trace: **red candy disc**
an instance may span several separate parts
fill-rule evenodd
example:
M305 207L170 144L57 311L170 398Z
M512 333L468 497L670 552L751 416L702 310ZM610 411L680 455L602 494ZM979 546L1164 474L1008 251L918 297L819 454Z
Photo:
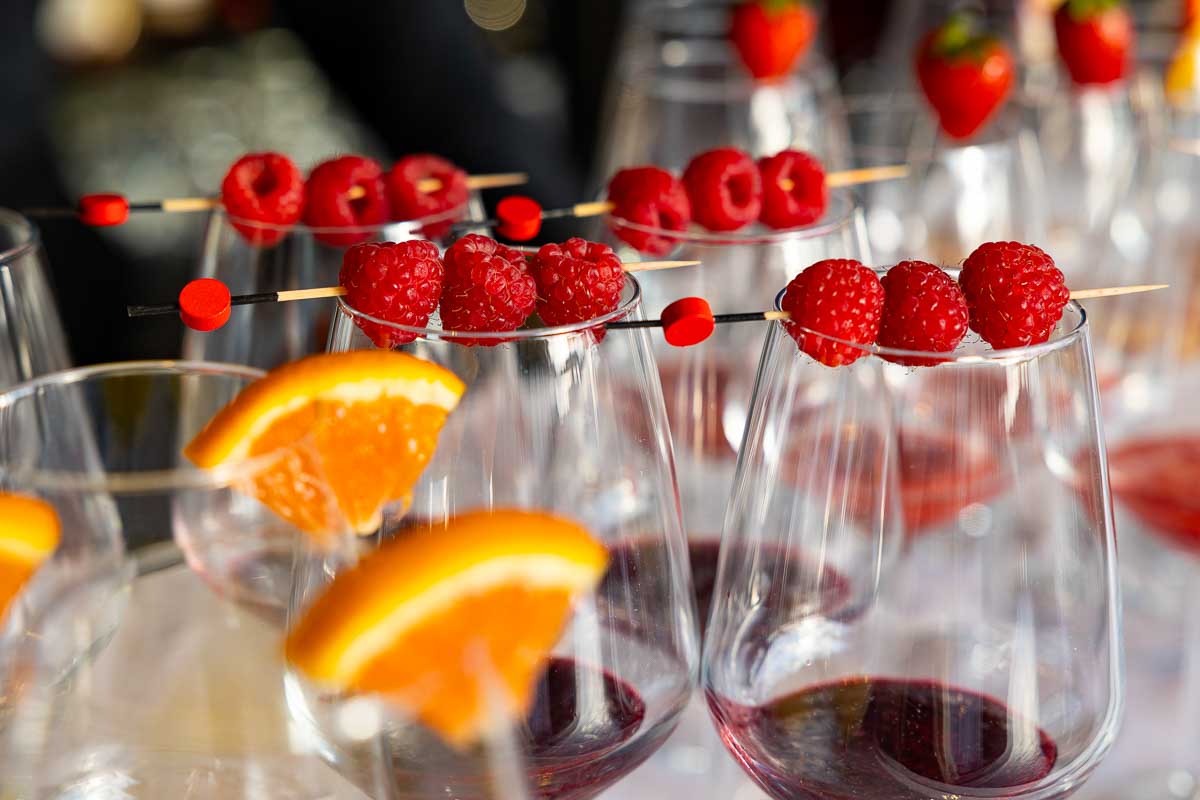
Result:
M664 309L661 317L665 339L669 344L679 347L690 346L705 341L713 332L715 328L714 316L710 306L706 300L700 297L686 297L673 302Z
M123 195L100 193L81 196L79 201L78 210L79 219L85 224L93 226L113 226L122 224L129 218L129 203Z
M201 278L189 282L180 293L178 302L182 321L191 329L208 332L219 328L229 320L231 309L231 294L225 284L218 280L210 278Z
M527 241L537 236L541 228L542 206L529 197L515 195L504 198L498 203L496 211L498 220L497 233L505 238L516 241Z

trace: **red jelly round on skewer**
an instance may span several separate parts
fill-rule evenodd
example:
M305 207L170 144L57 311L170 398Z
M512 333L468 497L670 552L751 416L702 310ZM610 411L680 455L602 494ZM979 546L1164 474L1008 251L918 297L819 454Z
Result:
M541 231L543 207L530 197L515 195L502 199L496 206L497 232L500 236L515 241L530 241Z
M231 312L231 294L227 286L219 280L210 278L201 278L189 282L180 292L178 301L181 319L190 329L206 332L215 330L223 325L229 320Z
M673 346L686 347L701 343L711 336L715 328L714 315L708 302L702 297L686 297L675 301L664 308L661 317L664 336L667 342Z
M81 222L88 225L98 227L114 226L122 224L128 219L130 210L128 200L120 194L99 193L86 195L80 198L78 206L78 215Z

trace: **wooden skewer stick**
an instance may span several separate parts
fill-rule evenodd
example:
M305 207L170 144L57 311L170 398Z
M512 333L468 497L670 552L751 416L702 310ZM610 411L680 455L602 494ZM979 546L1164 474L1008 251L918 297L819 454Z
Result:
M346 289L341 286L324 287L268 292L229 296L228 306L296 301L338 297L346 295ZM622 266L625 272L632 273L669 269L700 265L700 261L680 260L676 261L624 262ZM127 305L127 316L132 318L175 314L181 311L180 302L170 304L148 305Z

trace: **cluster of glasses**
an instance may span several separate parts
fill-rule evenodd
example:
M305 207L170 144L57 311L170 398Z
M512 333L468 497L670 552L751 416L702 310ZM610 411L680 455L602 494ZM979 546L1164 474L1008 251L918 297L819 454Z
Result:
M183 361L70 369L35 230L16 214L0 214L0 397L0 489L40 496L63 518L63 544L19 597L0 631L0 790L19 797L414 798L768 797L779 798L1050 798L1103 793L1136 769L1154 769L1162 796L1189 796L1199 735L1189 701L1200 692L1200 635L1190 613L1200 550L1200 508L1189 489L1200 464L1200 419L1192 399L1200 353L1200 242L1190 220L1200 200L1200 123L1194 113L1168 112L1129 85L1085 92L1046 82L1042 64L983 135L965 144L944 140L913 87L884 72L858 96L842 96L819 43L792 75L765 85L747 78L724 37L727 2L642 3L633 10L616 68L599 176L640 163L676 169L708 147L735 145L757 156L789 147L811 151L832 169L908 164L907 179L832 191L824 218L801 229L718 234L638 229L676 241L675 256L702 265L629 279L616 312L573 325L490 334L395 326L336 300L241 307L219 332L187 334ZM489 752L455 750L387 704L325 692L289 670L277 653L280 632L372 539L316 552L296 529L238 489L273 460L270 453L215 472L192 468L180 450L216 411L268 369L311 352L372 349L361 323L397 328L400 349L452 371L467 387L408 503L387 508L378 540L473 509L512 507L554 511L581 522L610 550L610 569L555 647L529 716L508 733L509 770ZM676 298L703 295L718 313L780 308L782 286L812 262L835 257L888 266L908 257L956 265L981 242L1010 239L1046 245L1073 284L1171 283L1171 291L1104 300L1095 324L1072 302L1047 343L998 352L970 343L934 367L903 366L904 353L870 345L852 365L828 369L800 353L782 321L721 326L702 346L672 349L645 329L592 333L606 321L655 317ZM271 249L252 246L237 231L252 224L213 212L198 271L244 294L335 284L342 253L296 225ZM1135 709L1118 741L1125 691L1122 638L1158 703ZM427 219L354 231L378 242L424 237L447 220ZM1152 762L1122 752L1167 728L1179 732ZM614 217L596 235L632 258ZM910 19L881 52L911 50ZM478 197L454 215L482 218ZM1118 571L1115 526L1124 538Z

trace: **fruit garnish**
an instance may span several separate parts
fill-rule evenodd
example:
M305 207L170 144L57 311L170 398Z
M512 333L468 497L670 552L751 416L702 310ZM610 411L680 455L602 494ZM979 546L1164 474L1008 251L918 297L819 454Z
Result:
M964 262L958 279L970 312L970 327L996 349L1019 347L1046 342L1057 324L1070 297L1063 274L1056 266L1052 258L1038 247L1014 242L994 242L981 245Z
M609 183L607 200L614 204L613 217L647 227L672 231L685 231L692 219L691 205L682 182L668 171L654 166L644 166L619 170ZM668 237L617 225L613 227L617 236L640 252L656 255L667 254L677 243Z
M875 272L858 261L849 259L832 259L815 263L793 278L786 288L780 307L791 316L784 325L801 350L823 364L833 367L850 364L868 353L864 349L832 341L825 336L864 345L874 344L878 335L884 300L884 290Z
M522 717L531 705L535 681L567 623L577 599L596 588L608 564L608 551L577 524L549 514L515 510L478 511L453 518L445 527L416 528L383 544L352 568L337 575L289 633L284 650L288 661L312 680L339 690L383 694L455 745L470 744L494 721L497 701L505 717Z
M0 491L0 619L4 616L13 600L43 562L54 553L60 540L60 520L53 506L39 499Z
M817 16L807 4L798 0L749 0L734 7L730 31L730 37L748 70L756 79L771 79L787 74L811 45L816 33Z
M307 184L307 198L302 219L309 227L320 229L349 228L345 231L319 230L313 233L318 240L333 246L348 246L370 239L370 231L353 229L380 225L390 220L391 213L380 164L366 157L347 155L321 163L310 172ZM351 198L351 189L357 189L361 196Z
M414 154L399 159L386 174L385 180L393 216L398 220L412 220L444 213L460 207L467 203L469 194L467 173L446 159L430 154ZM427 179L437 179L442 185L434 191L421 191L420 182Z
M757 220L762 207L762 183L758 166L748 154L735 148L718 148L698 154L687 165L682 180L688 194L694 220L708 230L721 232L736 230Z
M518 329L533 312L537 298L537 289L524 254L517 250L501 245L491 238L476 234L468 234L448 248L445 255L445 280L440 305L442 326L447 330L470 332L503 332Z
M567 325L586 321L613 312L618 308L625 283L625 273L619 259L609 246L573 237L562 244L546 244L533 256L531 264L533 276L538 288L537 313L548 326Z
M942 130L954 139L967 139L980 130L999 110L1011 91L1015 70L1013 58L1003 43L981 30L978 18L970 13L960 12L951 15L940 27L927 34L919 47L916 65L919 82L922 90L937 116Z
M881 346L896 349L937 353L953 352L965 335L968 327L968 306L962 291L953 278L938 266L922 261L904 261L890 268L881 280L885 296L877 343ZM910 366L926 366L938 363L938 359L898 357L889 359Z
M221 193L222 203L236 230L251 243L261 246L271 246L278 243L286 233L286 227L299 222L305 203L305 184L301 172L291 160L277 152L245 154L232 165L223 180ZM237 221L245 221L264 225L244 225Z
M405 500L434 453L439 432L466 387L454 374L435 364L387 349L313 355L278 367L240 392L185 448L184 455L199 467L211 469L240 463L249 458L282 452L247 480L245 490L295 526L317 537L343 529L343 522L362 534L377 529L385 503Z
M1125 76L1131 63L1136 34L1132 17L1122 0L1066 0L1054 14L1054 24L1059 53L1073 82L1079 85L1101 85L1115 82Z
M444 287L444 266L437 246L428 241L411 240L399 243L369 243L353 246L344 253L338 283L346 289L345 301L351 308L387 322L423 329L439 302ZM411 342L418 336L414 333L399 330L355 317L356 323L377 347L386 348Z
M1192 28L1185 33L1167 69L1165 79L1165 88L1168 98L1173 105L1186 108L1195 107L1200 96L1200 87L1197 83L1197 77L1200 72L1200 29Z
M784 150L776 154L760 159L758 163L762 186L762 208L758 219L764 224L774 229L786 229L813 224L824 215L828 201L825 171L820 161L808 153L795 150Z

